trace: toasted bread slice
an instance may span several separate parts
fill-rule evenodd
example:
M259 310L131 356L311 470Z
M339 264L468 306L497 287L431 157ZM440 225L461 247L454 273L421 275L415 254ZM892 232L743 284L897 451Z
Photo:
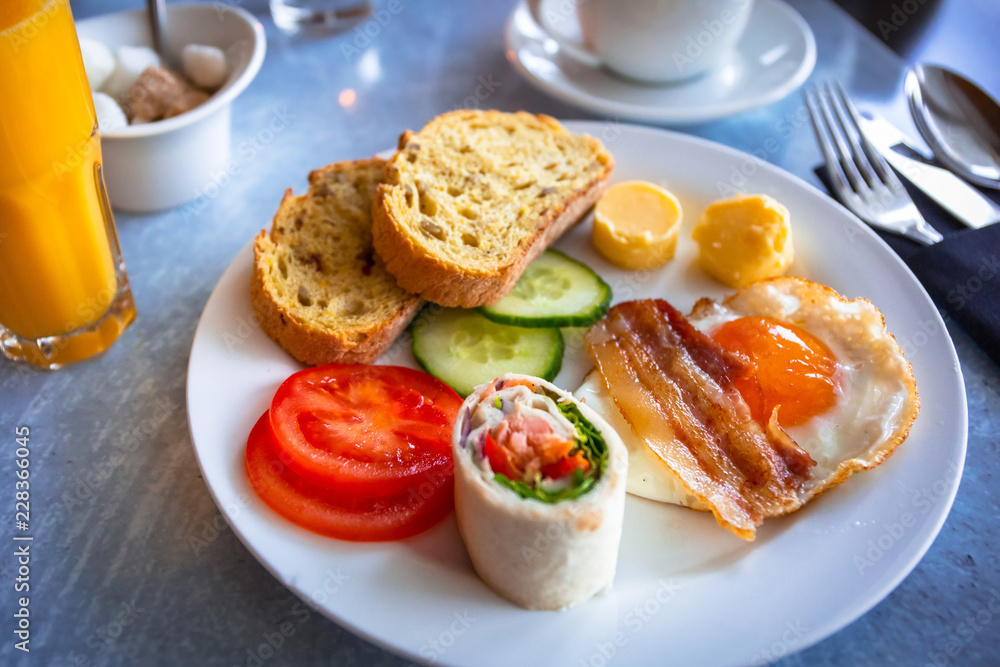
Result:
M263 331L299 361L313 365L332 363L369 363L381 356L421 308L422 299L400 288L373 250L371 232L371 202L387 164L382 159L371 159L352 162L340 162L309 173L309 191L300 197L287 190L274 218L271 232L261 231L255 239L252 302Z
M550 116L462 109L436 117L418 133L405 132L399 140L399 150L390 161L373 206L373 235L375 248L401 287L445 306L472 307L494 303L510 292L526 265L583 216L601 195L613 170L613 157L596 138L571 133Z

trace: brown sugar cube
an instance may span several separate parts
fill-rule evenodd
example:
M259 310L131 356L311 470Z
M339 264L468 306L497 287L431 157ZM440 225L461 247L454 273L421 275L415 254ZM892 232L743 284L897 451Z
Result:
M204 102L209 97L204 92L195 88L180 75L166 68L155 66L150 66L144 70L136 81L129 89L127 95L127 106L132 122L150 122L178 115Z
M170 118L179 115L200 105L208 99L209 95L200 89L192 88L177 98L172 99L165 112L163 118Z

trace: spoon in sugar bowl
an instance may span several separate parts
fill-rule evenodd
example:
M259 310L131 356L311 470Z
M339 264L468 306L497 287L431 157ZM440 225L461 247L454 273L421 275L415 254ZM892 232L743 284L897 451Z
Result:
M165 25L166 15L165 0L147 0L147 7L153 45L154 49L163 60L167 60L165 33Z

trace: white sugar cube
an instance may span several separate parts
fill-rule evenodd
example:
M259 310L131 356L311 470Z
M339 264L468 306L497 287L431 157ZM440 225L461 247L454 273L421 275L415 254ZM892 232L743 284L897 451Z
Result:
M116 64L114 55L104 44L95 40L80 37L79 41L85 69L90 88L94 91L99 90L114 70Z
M101 132L108 133L116 132L128 126L128 121L125 113L115 99L105 93L95 92L93 98L99 128Z
M208 90L217 90L225 81L228 74L228 66L224 52L216 47L197 44L188 44L182 49L181 59L184 74L199 87Z
M103 91L116 98L122 97L147 67L160 65L160 59L156 52L147 47L121 46L116 53L117 64L111 75L105 83Z

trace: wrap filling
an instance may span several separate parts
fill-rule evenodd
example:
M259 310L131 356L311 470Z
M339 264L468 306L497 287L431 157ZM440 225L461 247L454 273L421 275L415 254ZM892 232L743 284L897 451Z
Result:
M603 474L608 462L608 447L597 428L581 414L578 407L571 399L554 393L525 379L497 379L483 392L480 402L468 416L469 430L465 445L472 449L474 460L483 471L492 474L496 482L509 488L523 498L531 498L548 503L577 498L591 490Z

